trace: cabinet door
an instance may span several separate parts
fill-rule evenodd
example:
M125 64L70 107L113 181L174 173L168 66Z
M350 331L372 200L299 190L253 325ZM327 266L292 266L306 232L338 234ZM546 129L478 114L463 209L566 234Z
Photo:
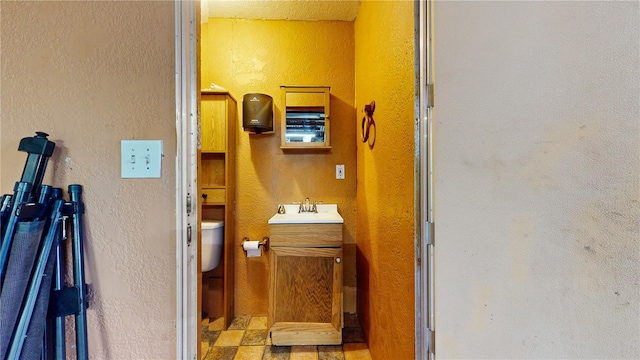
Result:
M342 248L304 248L272 247L270 254L270 299L268 320L271 334L272 345L317 345L342 344Z
M201 150L204 152L223 152L226 150L227 124L227 95L203 95L201 99Z

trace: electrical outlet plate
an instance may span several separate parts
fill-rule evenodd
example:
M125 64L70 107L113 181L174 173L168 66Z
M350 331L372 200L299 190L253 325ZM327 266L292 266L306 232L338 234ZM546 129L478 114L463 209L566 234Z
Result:
M121 140L121 178L161 178L162 140Z
M340 164L342 165L336 165L336 179L345 179L345 169L344 165Z

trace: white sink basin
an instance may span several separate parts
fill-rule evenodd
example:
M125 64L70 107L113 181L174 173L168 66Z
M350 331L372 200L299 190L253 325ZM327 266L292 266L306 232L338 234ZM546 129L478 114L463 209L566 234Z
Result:
M285 214L281 214L277 213L269 219L268 224L293 224L316 223L344 223L343 219L337 211L337 204L318 204L317 207L318 213L298 213L299 205L284 205L285 209Z

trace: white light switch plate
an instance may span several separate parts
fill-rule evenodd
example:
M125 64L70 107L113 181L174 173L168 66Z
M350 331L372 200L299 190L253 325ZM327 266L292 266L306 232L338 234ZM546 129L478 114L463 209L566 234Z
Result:
M343 165L336 165L336 179L345 179L345 166Z
M161 172L162 148L162 140L121 140L121 178L160 178Z

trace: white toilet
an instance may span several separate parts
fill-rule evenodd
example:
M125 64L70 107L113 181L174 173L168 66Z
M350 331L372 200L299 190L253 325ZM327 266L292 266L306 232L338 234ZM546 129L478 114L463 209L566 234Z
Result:
M202 235L202 247L201 251L202 261L202 267L201 271L204 272L210 271L216 268L219 264L222 252L224 240L224 221L202 221L201 225Z

